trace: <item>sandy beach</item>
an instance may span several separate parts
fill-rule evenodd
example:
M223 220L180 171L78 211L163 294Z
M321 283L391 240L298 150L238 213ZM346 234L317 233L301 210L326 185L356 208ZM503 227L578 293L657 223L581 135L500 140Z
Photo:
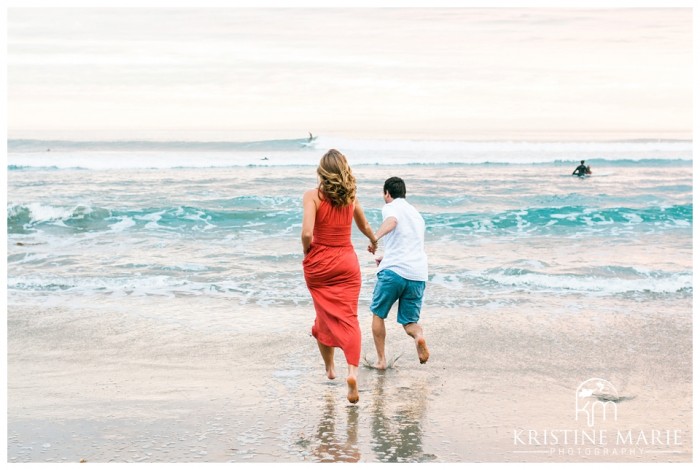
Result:
M230 309L231 328L183 326L149 318L147 308L163 310L196 308L197 298L149 300L119 310L109 303L89 311L63 307L29 308L10 304L8 315L8 458L10 462L206 462L289 462L312 461L412 462L566 461L687 462L692 458L692 412L691 315L676 317L663 316L664 298L619 315L598 315L599 308L615 309L616 305L591 302L587 309L567 303L567 299L537 297L527 311L495 307L455 311L437 321L426 311L424 325L431 350L430 363L420 366L411 343L397 324L388 322L388 354L399 357L395 368L382 372L363 367L360 373L360 403L347 404L343 379L326 380L314 340L307 334L313 313L306 309L240 307L222 302L213 309ZM597 429L607 429L608 440L602 444L564 445L543 445L542 438L548 430L592 430L573 416L577 384L599 376L614 384L619 393L617 420L601 424ZM255 315L288 318L293 330L263 334L246 327L244 318ZM374 356L368 313L363 319L363 353L371 360ZM613 436L618 430L631 431L636 445L617 445ZM676 441L658 445L668 429L675 433ZM342 355L336 354L337 370L344 371ZM536 431L534 443L526 437Z

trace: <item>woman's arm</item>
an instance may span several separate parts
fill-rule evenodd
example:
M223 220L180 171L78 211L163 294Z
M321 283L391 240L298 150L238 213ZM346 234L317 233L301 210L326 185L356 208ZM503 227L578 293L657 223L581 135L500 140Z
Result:
M313 240L313 233L317 208L315 199L316 199L317 190L309 190L304 193L303 200L303 213L301 237L304 255L308 254Z
M363 210L358 200L356 198L354 205L354 220L356 225L361 232L369 239L371 244L368 249L372 254L376 248L378 242L375 236L369 223L366 218Z

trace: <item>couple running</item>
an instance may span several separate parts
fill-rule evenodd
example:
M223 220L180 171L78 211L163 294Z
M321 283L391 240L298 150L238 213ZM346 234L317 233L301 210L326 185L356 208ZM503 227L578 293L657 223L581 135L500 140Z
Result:
M316 314L312 332L317 341L328 378L335 379L334 347L343 349L348 365L348 400L353 404L359 400L357 377L361 346L361 333L357 315L359 295L362 281L358 259L351 241L352 220L369 240L368 252L375 254L380 239L385 238L384 256L377 259L378 269L377 280L370 309L373 314L372 329L377 355L376 369L386 369L387 365L384 348L386 332L384 321L394 303L399 302L397 320L414 340L420 363L428 362L429 353L421 328L418 324L425 285L428 276L424 240L425 223L420 214L405 199L406 189L402 178L394 177L387 179L383 189L385 205L382 210L383 222L377 232L373 232L356 197L356 181L344 155L332 148L321 159L317 170L319 186L305 192L303 198L303 216L301 237L304 254L303 268L307 286L312 296Z

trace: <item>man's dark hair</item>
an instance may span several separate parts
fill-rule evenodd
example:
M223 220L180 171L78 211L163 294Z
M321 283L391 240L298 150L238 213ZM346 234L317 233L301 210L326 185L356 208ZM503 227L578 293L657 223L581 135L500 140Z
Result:
M390 196L394 199L399 198L405 198L406 194L406 189L404 181L398 177L391 177L385 181L383 189L385 193L388 192Z

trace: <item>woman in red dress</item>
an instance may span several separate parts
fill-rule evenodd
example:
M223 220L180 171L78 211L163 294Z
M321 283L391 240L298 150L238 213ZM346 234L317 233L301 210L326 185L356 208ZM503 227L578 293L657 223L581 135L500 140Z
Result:
M312 332L317 341L328 378L335 379L334 356L334 347L343 349L348 366L348 399L352 404L359 400L357 377L361 345L361 334L357 314L361 277L358 259L351 241L351 232L353 219L361 232L369 238L371 244L370 251L373 252L377 245L377 241L360 205L356 198L356 182L345 156L335 149L331 149L321 158L317 172L320 182L317 188L306 191L303 198L303 216L301 237L304 254L303 268L307 286L312 296L316 314Z

